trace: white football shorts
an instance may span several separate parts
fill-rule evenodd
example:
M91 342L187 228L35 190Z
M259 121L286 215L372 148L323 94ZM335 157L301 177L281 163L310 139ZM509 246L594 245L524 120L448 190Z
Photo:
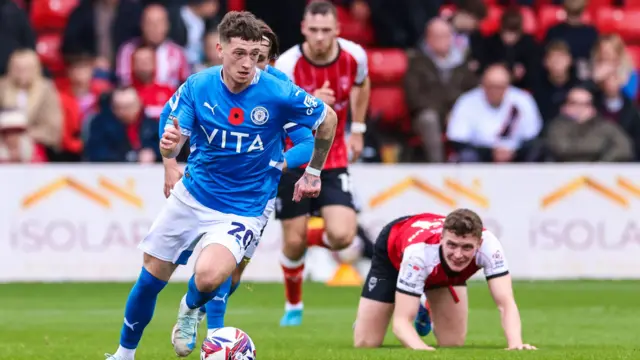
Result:
M224 245L234 256L238 264L246 257L252 257L258 244L260 236L275 206L275 198L269 201L263 214L258 217L246 217L223 213L206 207L199 202L190 194L180 180L175 186L163 209L153 223L148 233L138 246L142 251L161 260L181 265L185 265L199 242L203 248L214 243Z

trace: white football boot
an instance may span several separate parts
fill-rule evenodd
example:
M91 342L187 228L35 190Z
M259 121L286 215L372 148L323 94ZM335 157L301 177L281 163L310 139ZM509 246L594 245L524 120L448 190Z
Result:
M175 353L180 357L185 357L192 353L195 348L197 340L197 331L199 323L204 319L206 312L201 311L200 308L194 309L190 309L186 304L186 294L180 302L179 311L177 321L173 328L171 340Z

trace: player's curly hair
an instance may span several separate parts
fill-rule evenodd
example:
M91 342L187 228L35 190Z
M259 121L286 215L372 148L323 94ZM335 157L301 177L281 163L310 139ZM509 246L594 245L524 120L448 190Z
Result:
M443 231L449 231L457 236L464 237L470 236L480 239L482 238L483 227L483 223L479 215L472 210L461 208L462 209L457 209L447 215L443 227Z
M260 19L258 19L258 23L261 29L263 36L269 40L270 47L268 56L270 60L276 60L280 54L279 49L279 41L277 36L267 23Z
M254 41L258 42L262 40L263 34L257 18L252 13L245 11L237 12L239 11L229 11L224 17L218 26L218 30L221 42L228 43L233 38L239 38L246 41Z

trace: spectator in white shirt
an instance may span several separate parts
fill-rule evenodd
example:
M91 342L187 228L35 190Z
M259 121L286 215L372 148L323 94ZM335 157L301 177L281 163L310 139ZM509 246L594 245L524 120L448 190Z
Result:
M532 96L528 93L510 85L510 76L508 70L502 65L492 65L484 72L481 86L462 95L456 102L452 110L447 130L447 138L456 152L451 160L465 162L511 162L527 158L525 145L539 134L542 124L540 113Z

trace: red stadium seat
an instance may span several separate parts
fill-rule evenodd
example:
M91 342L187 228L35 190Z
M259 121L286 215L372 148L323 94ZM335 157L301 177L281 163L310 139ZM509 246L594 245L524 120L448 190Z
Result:
M626 43L640 43L640 9L636 10L624 10L616 8L601 8L597 13L595 24L601 33L618 33Z
M73 11L79 2L79 0L33 0L31 6L30 20L36 32L41 33L45 31L63 31L66 25L69 14Z
M502 15L504 11L500 6L489 6L487 10L487 15L480 25L480 30L485 36L493 34L499 30ZM534 11L530 8L521 6L520 11L523 17L523 29L526 34L535 34L538 27L537 20Z
M543 39L545 36L549 28L559 23L564 21L566 18L566 12L561 6L549 5L542 5L538 10L538 32L537 30L538 39ZM589 13L585 12L583 16L583 20L588 23L592 22L591 21L591 17Z
M407 68L407 60L406 53L401 49L368 49L367 52L368 57L369 75L373 85L388 84L399 84L404 76Z
M44 34L37 37L36 50L43 65L45 67L54 74L58 74L64 70L64 62L60 50L61 40L62 34Z
M627 47L627 51L633 60L635 69L640 69L640 45L633 45Z
M341 7L338 7L338 20L340 24L340 36L344 38L355 42L365 47L374 44L374 35L372 26L367 22L363 22L353 19L350 14L349 11Z
M400 87L375 87L371 89L369 112L372 117L380 117L381 122L380 125L382 129L405 131L408 123L408 112L405 101L404 90Z

